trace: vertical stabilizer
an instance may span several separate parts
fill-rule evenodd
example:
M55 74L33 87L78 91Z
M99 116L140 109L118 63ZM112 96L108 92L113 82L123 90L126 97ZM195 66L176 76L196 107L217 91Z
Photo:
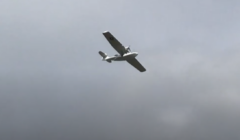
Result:
M107 58L109 58L106 53L105 53L101 51L99 51L99 53L102 57L103 59L102 60L106 61L110 63L111 63L111 60Z
M99 51L99 54L104 58L108 57L107 56L107 54L102 52L103 51Z

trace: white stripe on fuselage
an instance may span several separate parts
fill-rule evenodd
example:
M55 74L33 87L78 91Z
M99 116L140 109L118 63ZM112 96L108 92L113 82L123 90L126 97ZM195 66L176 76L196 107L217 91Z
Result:
M117 61L122 61L127 60L127 59L136 57L138 54L137 52L130 52L132 53L127 53L122 56L121 55L108 57L107 56L106 60Z

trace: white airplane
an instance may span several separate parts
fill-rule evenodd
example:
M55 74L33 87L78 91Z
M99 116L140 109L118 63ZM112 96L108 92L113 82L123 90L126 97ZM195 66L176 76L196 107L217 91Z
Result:
M109 56L105 53L101 51L99 51L99 53L102 57L102 60L111 63L113 61L126 61L141 72L143 72L147 70L140 64L136 58L135 57L139 54L136 52L131 52L130 47L131 46L126 46L126 47L121 44L109 31L106 31L102 33L111 45L119 54L117 54L113 56Z

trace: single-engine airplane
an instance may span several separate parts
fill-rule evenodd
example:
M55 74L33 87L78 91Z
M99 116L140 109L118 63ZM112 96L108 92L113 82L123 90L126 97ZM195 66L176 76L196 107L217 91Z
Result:
M117 54L113 56L109 56L105 53L101 51L99 51L99 53L102 57L102 60L111 63L113 61L126 61L141 72L147 71L146 70L138 61L135 57L138 55L138 52L131 52L130 47L131 46L124 46L108 31L104 31L103 34L110 44L119 54Z

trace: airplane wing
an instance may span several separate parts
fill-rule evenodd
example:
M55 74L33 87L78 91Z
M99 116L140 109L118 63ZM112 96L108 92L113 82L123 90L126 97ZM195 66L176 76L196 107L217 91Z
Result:
M125 54L123 53L127 53L127 52L122 44L108 31L104 31L106 32L103 32L103 34L108 41L115 50L121 55Z
M137 69L141 72L147 71L146 70L139 62L136 58L133 58L131 59L126 60L127 62Z

